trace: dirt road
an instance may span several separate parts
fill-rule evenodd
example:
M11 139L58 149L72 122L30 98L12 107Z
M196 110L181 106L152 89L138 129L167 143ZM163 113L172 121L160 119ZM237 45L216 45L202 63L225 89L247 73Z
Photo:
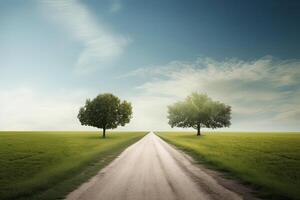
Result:
M153 133L149 133L142 139L127 149L121 155L89 181L78 188L67 196L67 200L101 200L169 200L205 200L216 199L227 200L244 199L241 195L235 192L237 189L228 189L221 184L212 176L204 170L193 164L191 160L181 152L177 150L162 140Z

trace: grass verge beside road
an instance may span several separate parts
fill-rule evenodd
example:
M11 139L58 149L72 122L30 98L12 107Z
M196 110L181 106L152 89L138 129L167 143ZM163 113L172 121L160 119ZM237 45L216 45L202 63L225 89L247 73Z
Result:
M141 132L122 133L112 132L107 134L107 138L102 139L99 132L0 132L0 199L53 199L62 198L67 194L89 178L97 173L99 169L105 166L110 162L127 147L143 137L146 134Z
M237 178L257 188L260 196L270 199L300 199L300 133L239 133L235 132L231 133L207 133L202 136L198 137L193 133L183 132L179 133L175 132L162 132L157 134L163 139L189 154L198 162L203 163L212 168L228 172L227 174Z

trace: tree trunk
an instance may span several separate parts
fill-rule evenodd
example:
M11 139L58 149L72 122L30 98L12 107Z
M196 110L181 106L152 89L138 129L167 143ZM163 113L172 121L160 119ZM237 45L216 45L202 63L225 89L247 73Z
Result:
M103 128L103 136L101 137L105 138L106 136L106 128Z
M200 124L198 124L197 127L197 136L200 136L201 135L200 128Z

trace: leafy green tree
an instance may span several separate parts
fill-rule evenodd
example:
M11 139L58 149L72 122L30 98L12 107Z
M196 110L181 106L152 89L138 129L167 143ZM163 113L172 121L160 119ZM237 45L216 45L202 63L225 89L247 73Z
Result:
M220 102L214 101L205 94L196 93L192 93L191 95L187 97L184 101L180 101L168 107L168 115L169 123L171 127L181 127L185 128L190 127L197 129L197 136L201 135L200 129L203 127L209 128L213 128L229 127L231 124L230 119L231 121L231 107Z
M88 99L86 101L85 106L80 108L78 118L82 125L95 127L103 129L103 138L105 138L105 134L107 129L112 129L116 128L120 125L123 126L127 123L129 123L132 116L132 108L131 103L126 101L122 101L117 97L109 93L104 93L106 94L101 94L92 100Z

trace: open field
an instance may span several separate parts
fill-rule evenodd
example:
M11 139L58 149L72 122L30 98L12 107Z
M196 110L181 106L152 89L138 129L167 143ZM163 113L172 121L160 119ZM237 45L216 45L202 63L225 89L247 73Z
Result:
M128 146L143 137L146 133L115 133L117 132L108 133L106 139L100 138L99 132L0 132L0 199L54 199L65 195L86 180L111 161L122 151Z
M185 132L178 133L174 132L162 132L157 134L165 140L175 145L192 156L194 159L211 167L228 172L228 174L254 186L258 189L260 195L269 199L300 199L300 133L211 133L207 133L200 137L196 137L195 133Z

